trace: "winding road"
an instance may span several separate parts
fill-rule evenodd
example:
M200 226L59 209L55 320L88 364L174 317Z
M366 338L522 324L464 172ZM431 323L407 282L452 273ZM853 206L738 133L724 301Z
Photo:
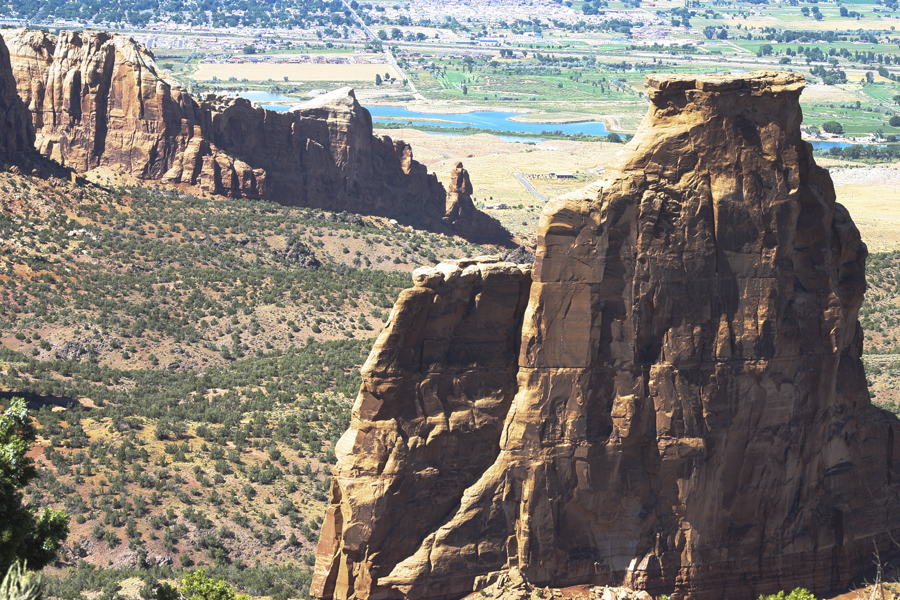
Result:
M518 173L514 173L514 175L518 180L526 189L528 191L539 199L546 202L550 199L536 190L532 185L522 174Z

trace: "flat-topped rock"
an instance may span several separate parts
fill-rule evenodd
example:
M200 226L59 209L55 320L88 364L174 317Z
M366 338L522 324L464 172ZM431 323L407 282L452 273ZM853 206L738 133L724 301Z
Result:
M842 588L872 566L873 551L890 554L900 536L900 484L895 462L900 454L900 422L870 403L861 357L863 338L857 315L865 292L865 247L847 211L837 202L831 180L800 136L802 77L767 71L739 76L652 77L650 107L638 133L593 185L550 201L541 216L527 308L520 312L521 281L505 263L478 264L479 278L404 291L367 365L353 423L338 450L338 471L318 552L313 592L317 598L456 600L515 572L535 586L619 586L682 600L754 600L761 594L803 586L819 596ZM520 344L510 350L510 335L521 325ZM496 265L503 274L494 281L485 271Z
M655 74L647 77L646 86L650 91L651 95L655 95L682 90L697 90L707 92L713 92L748 91L754 94L771 93L778 93L788 91L801 91L805 86L805 80L800 73L764 70L741 74L712 74L698 75L676 74Z

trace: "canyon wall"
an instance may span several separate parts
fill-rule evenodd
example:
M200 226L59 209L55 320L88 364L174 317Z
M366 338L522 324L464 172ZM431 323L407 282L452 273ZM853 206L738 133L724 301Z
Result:
M159 178L166 170L177 152L185 147L201 119L201 111L189 95L159 78L151 53L128 38L103 32L62 31L57 38L43 31L9 30L3 36L10 49L12 72L18 85L19 95L30 110L37 135L36 146L41 154L81 173L102 165L112 165L140 178Z
M202 103L162 77L150 52L132 39L104 32L65 31L54 37L42 31L20 30L4 32L20 97L31 111L39 153L81 173L104 165L143 179L198 186L207 192L234 197L272 200L284 205L310 207L388 217L416 227L463 236L474 242L510 245L511 237L498 221L472 207L463 214L449 211L447 193L434 175L414 159L408 143L373 134L372 118L349 88L334 91L282 113L251 106L249 100L208 95Z
M330 507L320 542L312 593L319 598L458 599L514 568L539 585L620 585L692 600L752 600L760 594L802 586L821 594L842 588L872 565L874 549L890 555L900 534L900 493L894 461L898 453L898 418L870 404L861 358L863 335L856 316L864 295L866 249L847 211L837 203L828 172L817 166L800 134L802 77L793 73L759 72L732 76L652 76L648 81L650 107L638 133L596 184L551 201L541 216L537 255L518 349L493 352L491 359L517 362L516 383L500 384L501 396L515 395L504 415L492 413L490 422L505 419L499 438L471 426L461 427L450 445L433 440L422 425L450 423L458 412L426 408L421 387L394 387L389 401L372 404L366 382L355 405L352 427L340 442ZM415 356L412 342L427 319L392 322L370 356L364 375L396 356ZM414 361L434 379L450 373L441 361ZM429 346L444 347L458 337L447 327L433 333ZM412 311L417 288L400 296L393 315ZM441 469L468 468L447 487ZM462 422L488 422L472 412ZM479 295L490 297L491 285L486 280ZM424 458L408 459L413 448Z
M0 159L8 161L14 160L19 156L33 153L35 138L35 133L27 107L18 96L17 91L16 81L12 74L9 51L5 43L0 38L0 112L3 116L0 120Z

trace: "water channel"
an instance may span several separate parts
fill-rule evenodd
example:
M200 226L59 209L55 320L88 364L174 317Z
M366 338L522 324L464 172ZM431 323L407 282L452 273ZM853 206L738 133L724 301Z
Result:
M422 126L437 126L445 128L461 129L468 128L493 130L502 139L512 142L530 143L543 141L542 138L507 135L503 134L528 133L541 133L545 131L560 131L565 134L575 134L580 133L595 136L602 136L608 133L604 123L598 121L560 124L552 123L529 123L511 120L512 117L520 116L524 113L504 112L431 113L411 111L404 107L388 106L367 106L376 124L386 122L403 123L411 127ZM265 109L282 112L301 102L298 98L284 94L261 91L216 90L215 94L239 96L258 104ZM826 149L834 147L844 148L849 147L850 143L838 141L810 141L814 149ZM464 133L435 133L439 135L460 136Z

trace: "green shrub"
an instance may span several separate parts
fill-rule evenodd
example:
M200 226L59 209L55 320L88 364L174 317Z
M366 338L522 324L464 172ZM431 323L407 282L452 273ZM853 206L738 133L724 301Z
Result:
M804 588L797 588L787 594L783 591L773 595L761 595L758 600L817 600L813 594Z
M189 573L182 578L181 594L187 600L243 600L248 597L236 594L234 590L227 582L220 580L213 580L208 577L204 569L197 569L196 571Z
M41 568L55 560L59 547L69 532L68 515L63 511L57 511L47 508L39 516L35 507L23 504L22 490L39 474L32 459L25 455L36 438L35 430L23 398L13 398L7 409L0 417L0 514L4 515L0 523L0 539L5 540L0 547L0 569L9 570L21 559L30 561L34 568Z
M156 591L156 600L180 600L179 594L176 588L167 583L163 582L159 586Z

